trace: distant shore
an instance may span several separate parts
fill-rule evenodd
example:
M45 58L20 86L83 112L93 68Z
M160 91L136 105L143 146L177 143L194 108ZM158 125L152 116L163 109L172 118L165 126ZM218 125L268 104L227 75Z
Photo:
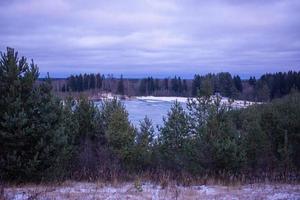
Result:
M154 103L157 102L173 102L177 101L181 103L187 103L188 99L192 97L167 96L134 96L120 95L109 93L101 93L103 94L94 95L88 98L93 101L99 101L112 99L116 98L120 100L140 100ZM241 100L236 100L225 97L221 97L221 103L226 105L230 105L234 108L244 108L255 104L259 104L262 102L256 102ZM215 95L211 97L213 98L217 97Z

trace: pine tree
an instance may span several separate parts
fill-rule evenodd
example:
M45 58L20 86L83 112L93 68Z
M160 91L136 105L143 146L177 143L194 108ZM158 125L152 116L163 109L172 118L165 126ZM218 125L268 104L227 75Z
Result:
M131 125L128 119L128 114L124 106L121 102L116 99L111 100L113 101L105 101L101 106L101 118L103 122L103 126L105 131L105 136L107 140L108 145L114 154L127 165L131 165L133 158L133 154L134 140L136 132L135 128Z
M73 166L76 173L81 175L82 177L89 178L96 176L97 172L97 168L100 164L97 156L97 152L101 146L101 145L105 143L105 139L104 130L102 129L101 116L99 110L92 101L87 100L84 96L80 97L80 98L75 106L74 115L71 119L73 118L76 123L77 124L73 124L78 128L74 131L73 147Z
M144 170L148 168L152 165L153 165L153 157L152 159L154 140L154 128L152 124L152 122L147 116L143 119L145 120L140 121L140 129L137 133L136 140L135 154L137 167L140 170Z
M51 93L52 88L49 76L41 85L35 85L39 75L37 66L33 62L29 65L24 57L20 59L13 49L7 48L7 54L1 54L0 69L0 91L1 95L0 102L0 144L1 148L0 165L0 171L2 178L10 180L40 180L44 178L56 177L60 171L60 167L63 167L63 158L67 153L66 145L67 141L67 137L63 131L61 103Z
M188 158L187 159L186 151L188 142L189 134L188 117L179 102L176 101L172 106L170 111L168 112L167 117L163 119L164 125L160 129L159 141L160 145L160 153L162 157L162 161L163 165L168 169L177 170L182 170L188 163L186 162Z

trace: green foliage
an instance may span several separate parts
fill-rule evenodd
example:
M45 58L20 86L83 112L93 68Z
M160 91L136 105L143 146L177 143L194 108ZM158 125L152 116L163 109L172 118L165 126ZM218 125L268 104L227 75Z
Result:
M128 114L123 104L116 99L104 101L98 106L84 97L75 100L70 97L64 100L60 100L53 95L51 83L49 76L42 81L38 80L38 68L34 63L28 64L25 58L19 58L13 49L8 48L6 54L1 54L0 71L0 178L5 180L20 181L54 180L72 177L90 179L94 177L112 178L122 172L166 170L175 172L176 174L188 172L194 176L208 172L216 174L222 171L233 173L249 172L248 174L278 171L282 172L299 171L300 167L300 99L298 74L291 72L272 75L264 75L257 82L254 76L249 79L249 85L254 88L257 99L266 101L276 97L291 93L287 96L267 103L254 105L244 109L234 110L229 106L222 104L220 95L210 96L218 91L221 95L232 96L243 91L241 80L238 76L233 77L228 73L211 74L204 76L195 75L192 87L193 93L196 97L187 101L187 112L177 101L173 104L156 136L156 134L150 119L146 117L140 124L140 129L133 127L128 118ZM182 94L187 90L187 83L179 77L164 81L164 87L160 86L161 80L149 78L142 80L140 90L145 94L151 94L158 90L171 88L172 92ZM79 91L90 89L101 89L104 78L99 75L86 74L77 76L71 76L68 80L68 86L64 90ZM123 79L121 76L118 89L120 94L124 94ZM140 183L136 182L135 187L139 190Z
M88 74L72 75L66 79L66 84L63 85L64 91L62 92L71 91L76 92L80 92L85 90L96 89L101 89L103 81L105 78L106 77L102 76L98 73L99 74Z
M245 167L254 171L265 171L277 169L278 170L284 170L299 169L299 150L300 116L299 112L300 106L300 94L293 94L282 99L275 100L268 104L262 105L257 105L240 111L236 111L238 115L234 122L240 132L243 145L242 146L246 153L246 165Z
M238 82L238 78L233 79L230 73L226 73L222 72L223 73L213 74L208 74L204 76L196 75L195 75L192 86L192 95L195 96L199 96L197 95L203 96L207 96L211 95L215 93L220 93L222 96L231 97L235 96L236 91L241 90L241 88L237 89L237 87L243 87L240 85L236 85L235 83L235 79L237 83ZM239 81L241 81L240 78Z
M238 133L230 120L228 113L230 107L227 107L221 103L221 99L218 95L214 98L206 96L208 97L198 97L195 99L190 99L188 103L188 108L190 116L190 123L191 131L195 137L194 145L199 147L198 148L194 147L192 150L194 155L199 156L194 160L197 160L199 165L204 168L208 168L211 170L227 169L225 170L236 170L242 162L243 158L243 153L239 144Z
M68 139L64 132L62 121L63 117L61 102L53 96L51 92L51 85L49 77L44 83L36 85L36 81L38 77L38 69L33 62L29 65L23 56L20 60L13 49L7 48L7 54L1 54L0 71L0 90L1 95L0 106L0 149L1 154L0 161L0 171L1 175L4 179L15 180L33 180L47 178L55 176L63 170L59 169L64 166L64 157L68 151L66 144Z
M243 87L241 79L239 75L235 76L234 75L233 79L236 89L240 92L244 91L243 90Z
M188 117L179 102L176 101L172 106L171 109L168 113L166 118L164 118L164 125L160 129L159 141L160 147L160 152L163 165L168 169L177 170L182 170L185 166L187 158L186 153L188 141L189 132L188 123Z
M146 116L143 121L140 121L140 129L137 133L136 137L135 152L136 161L136 165L139 170L143 170L148 168L153 167L153 148L155 144L154 137L154 128L152 124L152 121Z
M84 97L80 97L75 103L73 107L71 107L72 103L66 103L66 109L68 109L65 115L73 120L70 124L66 124L66 126L72 133L73 140L71 141L72 149L72 167L75 172L85 178L89 177L93 177L97 175L97 170L96 170L99 165L98 151L106 141L102 124L100 112L98 108L94 104L92 101L90 101Z
M130 123L128 119L128 114L124 107L122 103L116 99L109 101L104 101L101 107L101 113L105 132L105 136L109 147L115 154L118 158L122 160L126 165L130 165L133 159L133 152L134 142L136 131L134 127Z

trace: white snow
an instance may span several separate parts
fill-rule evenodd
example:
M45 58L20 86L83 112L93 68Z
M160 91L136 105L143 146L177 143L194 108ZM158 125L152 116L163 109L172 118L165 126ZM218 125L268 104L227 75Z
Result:
M25 193L21 192L22 193L18 193L13 196L12 197L13 200L19 200L28 199L29 197L29 195Z
M137 96L136 99L146 101L152 103L163 101L166 102L173 102L177 101L181 103L185 103L187 102L189 98L187 97L167 97L149 96ZM244 108L251 105L256 104L261 104L261 102L255 102L240 100L233 100L232 104L230 105L234 108ZM230 103L230 99L226 97L221 97L221 103L227 105L231 104ZM215 97L217 96L212 96L213 99L217 98Z
M201 186L200 187L200 191L208 195L216 194L214 193L216 192L214 188L203 185Z
M157 200L164 199L168 200L175 199L225 199L246 199L250 200L255 199L267 199L271 200L288 199L300 199L300 185L284 184L256 184L236 186L206 185L198 185L186 187L174 184L170 184L166 187L163 188L159 185L148 182L141 183L142 190L140 191L136 189L134 182L119 183L115 185L95 182L68 182L55 186L36 185L16 187L16 186L9 187L4 189L4 198L10 200L23 200L32 198L37 199L106 199L133 199L137 200L142 199L152 199Z
M268 200L277 200L288 199L292 199L293 197L293 195L288 193L277 193L269 195L267 197Z
M143 100L149 102L155 102L160 101L173 102L177 100L178 102L182 102L183 103L187 102L188 97L166 97L150 96L137 96L136 99L141 100Z

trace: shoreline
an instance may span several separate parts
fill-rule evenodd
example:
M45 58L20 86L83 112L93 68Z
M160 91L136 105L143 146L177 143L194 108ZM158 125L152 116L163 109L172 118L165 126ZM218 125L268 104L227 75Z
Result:
M187 102L189 98L196 99L192 97L167 96L135 96L117 95L109 93L105 94L94 96L88 98L94 102L106 100L110 100L116 98L119 100L129 100L127 101L136 100L143 101L151 103L168 102L173 102L177 101L180 103L187 103ZM234 108L245 108L252 105L257 104L262 104L262 102L257 102L242 100L235 99L231 99L227 97L221 97L221 104L230 105ZM215 98L215 95L213 95L212 98Z

